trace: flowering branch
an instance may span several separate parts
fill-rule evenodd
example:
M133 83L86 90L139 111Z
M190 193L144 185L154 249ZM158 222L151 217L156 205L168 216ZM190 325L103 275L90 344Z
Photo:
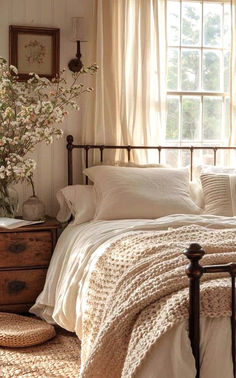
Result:
M83 67L80 72L72 74L73 78L73 83L69 86L64 77L64 71L57 77L51 81L45 78L41 78L36 74L30 74L30 79L26 82L19 82L17 76L18 72L15 66L8 66L7 61L0 57L0 186L6 186L6 184L20 182L27 180L32 184L32 173L36 166L35 160L24 157L28 152L32 152L37 144L44 141L48 144L53 142L54 138L60 138L63 134L63 130L59 127L68 113L67 108L79 110L76 99L85 93L93 91L85 86L77 81L82 74L95 74L98 68L95 64L85 68Z

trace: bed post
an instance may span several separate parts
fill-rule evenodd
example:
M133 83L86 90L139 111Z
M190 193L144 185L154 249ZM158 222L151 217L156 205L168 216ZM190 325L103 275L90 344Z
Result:
M203 257L205 253L199 244L194 243L189 246L184 253L186 257L190 260L190 263L186 269L186 273L190 280L189 285L189 335L191 343L193 353L195 360L197 373L195 378L199 378L200 374L200 356L199 352L200 342L200 279L203 273L203 267L199 264L199 260Z
M233 370L234 377L236 377L236 355L235 357L236 350L236 346L235 333L236 331L235 322L236 308L235 310L236 305L235 300L235 286L236 268L236 264L234 263L233 262L230 266L231 284L232 285L231 290L231 301L232 305L231 324L231 330L232 350Z
M67 139L67 147L66 145L68 152L68 185L72 185L73 183L73 163L72 159L73 141L73 137L72 135L68 135L66 139Z

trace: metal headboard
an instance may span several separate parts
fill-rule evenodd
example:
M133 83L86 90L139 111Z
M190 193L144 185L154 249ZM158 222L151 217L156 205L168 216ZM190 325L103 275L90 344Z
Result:
M217 152L221 150L236 150L235 146L230 147L226 146L164 146L137 146L127 145L123 146L117 145L95 145L73 144L74 139L72 135L68 135L67 138L68 162L68 185L73 185L73 160L72 153L73 149L80 149L84 150L85 154L85 165L88 169L89 161L89 150L100 150L100 162L103 163L104 154L104 150L126 150L129 163L131 156L131 150L158 150L158 163L161 164L161 152L164 150L186 150L190 152L190 176L192 181L193 175L193 166L194 150L213 150L213 164L216 165L217 159ZM88 179L86 176L86 184L88 183Z

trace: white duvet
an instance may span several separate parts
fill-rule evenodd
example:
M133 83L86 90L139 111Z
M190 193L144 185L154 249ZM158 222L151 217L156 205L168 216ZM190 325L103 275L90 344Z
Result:
M135 220L95 221L76 226L69 225L63 232L58 241L49 267L44 289L37 299L35 304L30 311L50 323L55 323L68 330L74 332L81 338L81 328L85 303L87 285L89 278L89 272L93 269L96 259L114 239L134 230L140 230L151 229L160 230L192 224L196 224L212 228L236 228L236 218L220 217L208 215L172 215L153 220ZM138 373L136 378L195 378L194 361L187 331L187 321L168 332L155 346ZM201 319L201 378L233 378L231 356L230 333L230 321L226 318L220 319Z

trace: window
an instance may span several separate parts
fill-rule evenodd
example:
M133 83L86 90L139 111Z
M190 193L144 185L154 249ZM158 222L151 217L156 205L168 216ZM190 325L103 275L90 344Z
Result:
M165 135L166 144L191 145L220 145L227 141L229 130L229 87L231 28L230 4L225 2L180 1L168 1L168 80L167 107L167 119Z

